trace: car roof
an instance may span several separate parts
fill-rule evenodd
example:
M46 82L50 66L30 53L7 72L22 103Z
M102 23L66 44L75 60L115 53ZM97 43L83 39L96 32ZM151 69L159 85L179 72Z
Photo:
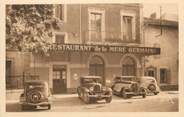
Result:
M90 75L88 76L83 76L79 77L83 79L84 78L96 79L99 79L103 77L99 76L94 76Z
M142 76L141 79L154 79L155 81L155 78L150 76Z

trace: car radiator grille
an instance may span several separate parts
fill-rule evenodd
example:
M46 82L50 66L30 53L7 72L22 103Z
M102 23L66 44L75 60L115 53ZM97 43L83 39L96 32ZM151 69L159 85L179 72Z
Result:
M94 88L94 92L101 92L101 86L99 85L95 85Z

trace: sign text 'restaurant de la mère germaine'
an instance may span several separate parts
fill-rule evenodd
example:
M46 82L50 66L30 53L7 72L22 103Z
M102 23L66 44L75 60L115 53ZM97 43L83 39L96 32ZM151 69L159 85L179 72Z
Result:
M74 51L91 52L102 52L119 53L125 53L142 54L151 54L153 55L160 54L160 48L146 47L139 47L123 46L118 46L102 45L95 45L79 44L53 44L52 46L51 44L50 50L55 51Z

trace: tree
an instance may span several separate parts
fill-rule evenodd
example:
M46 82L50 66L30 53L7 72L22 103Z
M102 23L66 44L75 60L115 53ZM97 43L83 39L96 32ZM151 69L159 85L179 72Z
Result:
M60 26L59 19L55 18L53 14L54 10L53 12L54 5L7 5L6 8L6 49L10 49L17 50L22 52L29 51L27 52L37 53L39 52L48 53L50 43L51 44L52 43L53 31L59 29Z

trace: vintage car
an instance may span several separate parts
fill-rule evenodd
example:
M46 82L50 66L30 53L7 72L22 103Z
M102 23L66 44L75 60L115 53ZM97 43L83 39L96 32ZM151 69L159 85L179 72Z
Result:
M140 80L141 87L142 85L145 89L146 87L147 94L152 94L157 95L160 91L160 89L155 78L150 76L144 76L139 78Z
M146 96L146 89L140 85L139 81L137 81L136 77L132 76L117 76L114 80L114 85L113 83L112 88L113 94L121 96L126 99L127 98L131 98L133 96L142 96L144 99Z
M20 96L20 102L22 110L32 109L36 109L38 106L41 107L48 107L48 109L51 109L51 95L50 90L48 86L48 83L43 81L34 80L32 81L28 81L24 83L24 90L22 94Z
M81 77L80 78L80 85L77 89L77 91L79 98L83 100L86 104L93 102L97 102L95 101L105 99L106 103L110 103L112 99L112 92L111 88L105 87L107 86L102 86L101 80L103 79L99 76L83 76Z

